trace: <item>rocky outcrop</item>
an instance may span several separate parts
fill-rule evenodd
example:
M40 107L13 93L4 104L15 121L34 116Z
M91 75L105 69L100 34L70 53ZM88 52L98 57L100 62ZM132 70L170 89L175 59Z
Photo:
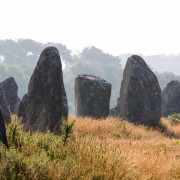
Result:
M122 84L121 82L120 97L120 116L128 120L129 121L139 124L153 125L153 126L158 124L161 116L161 90L157 79L155 75L149 68L146 64L144 60L139 56L134 55L129 58L128 59L124 70Z
M18 96L18 88L17 84L14 79L15 78L11 77L7 79L0 83L0 87L4 92L5 98L7 103L7 107L8 107L10 112L13 114L17 114L19 105L20 103L20 98Z
M171 82L167 84L167 85L162 92L162 114L166 116L169 115L173 114L174 113L180 113L180 82L178 81L171 81Z
M6 122L7 123L11 122L10 121L10 110L8 108L8 103L7 103L4 90L0 87L0 105L2 110L2 114L4 119Z
M8 147L7 137L6 136L6 129L4 121L3 112L2 108L0 106L0 141Z
M19 110L19 114L23 116L23 121L25 124L25 129L30 129L31 131L38 130L41 132L51 131L57 134L60 132L60 126L62 123L62 117L66 118L68 115L68 107L66 93L64 87L62 70L62 66L60 56L58 50L54 47L49 47L44 49L40 56L39 60L35 69L31 77L28 88L28 94L24 98L24 104L20 106Z
M109 104L111 93L111 84L106 81L105 80L95 76L89 75L78 75L75 79L75 111L77 116L90 116L96 118L100 118L108 116L109 112Z

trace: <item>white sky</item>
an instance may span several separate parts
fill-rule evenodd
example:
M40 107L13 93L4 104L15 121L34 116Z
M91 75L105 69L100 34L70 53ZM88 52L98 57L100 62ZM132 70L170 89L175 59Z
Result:
M49 0L0 0L0 39L7 39L29 38L41 42L49 42L47 41L58 42L64 44L69 48L75 50L82 50L85 46L89 46L93 45L101 49L106 52L116 55L124 53L140 53L145 55L166 53L164 54L175 54L180 53L180 0Z

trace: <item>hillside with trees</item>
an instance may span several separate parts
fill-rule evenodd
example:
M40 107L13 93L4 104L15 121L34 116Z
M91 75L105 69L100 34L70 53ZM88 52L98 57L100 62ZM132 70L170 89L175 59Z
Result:
M122 64L129 55L123 56L113 56L95 47L87 47L81 52L75 54L70 50L66 46L59 43L48 43L44 44L28 39L19 39L18 41L10 40L1 40L0 43L0 81L2 81L10 76L14 77L19 87L19 96L22 98L25 93L26 95L30 77L35 67L39 57L43 49L48 46L55 46L59 50L61 57L64 76L64 82L67 94L70 112L70 113L74 113L74 81L75 77L79 74L91 74L103 78L112 84L111 103L111 107L115 107L117 99L119 95L119 91L122 78L123 70ZM180 80L180 76L176 75L172 72L158 72L159 68L155 65L162 63L164 58L163 66L167 64L171 61L174 63L179 63L180 56L168 56L168 58L163 55L158 55L160 56L143 57L152 68L155 72L159 81L161 88L164 88L169 81L174 80ZM158 59L160 60L158 63Z

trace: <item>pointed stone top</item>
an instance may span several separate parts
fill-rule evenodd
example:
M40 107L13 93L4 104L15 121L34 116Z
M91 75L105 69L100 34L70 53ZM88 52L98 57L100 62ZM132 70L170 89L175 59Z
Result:
M178 86L176 85L180 86L180 82L177 80L173 80L171 81L166 85L169 86Z
M137 55L132 55L132 56L128 58L128 62L129 61L133 64L141 64L143 66L147 66L147 65L143 58Z
M39 59L38 64L39 65L41 65L45 63L46 64L58 63L61 64L60 56L59 52L57 48L52 46L48 46L50 47L45 48L42 52Z
M8 85L6 86L12 86L17 89L18 89L17 83L16 82L14 78L12 77L10 77L8 78L2 82L0 84L1 87Z
M48 46L50 47L47 47L43 50L41 54L48 53L55 53L59 54L59 52L57 48L53 46Z

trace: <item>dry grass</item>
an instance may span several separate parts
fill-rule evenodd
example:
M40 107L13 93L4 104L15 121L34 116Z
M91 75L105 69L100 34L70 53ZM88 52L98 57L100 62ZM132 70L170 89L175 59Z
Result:
M166 129L166 135L176 138L180 139L180 123L173 123L170 119L164 118L162 118L161 121L162 127L163 125Z
M161 119L161 129L154 129L143 126L137 126L122 120L110 117L106 119L96 120L89 118L77 118L74 127L73 135L69 137L67 143L64 145L62 138L49 133L44 134L42 133L26 133L21 130L20 125L17 126L19 130L17 132L15 138L11 139L14 125L13 122L8 126L8 138L10 147L7 151L0 145L0 179L50 179L54 180L61 179L103 180L120 179L128 179L149 180L153 179L162 180L180 179L180 124L174 124L166 119ZM73 121L76 117L70 116L68 121ZM164 129L162 133L162 128Z
M84 146L82 146L86 149L89 139L91 139L92 144L102 146L106 148L106 152L108 161L108 168L113 167L115 172L114 173L114 179L119 179L117 178L126 179L180 179L180 140L178 139L180 136L180 124L172 124L168 121L164 119L161 120L161 125L167 128L163 133L160 130L148 128L144 126L136 126L130 123L123 121L119 119L115 119L110 117L104 120L94 120L90 118L79 118L76 120L74 134L79 143L83 142ZM82 160L85 162L84 166L90 166L86 164L89 157L87 157ZM98 166L99 162L94 159L94 163ZM70 117L70 119L74 119L74 117Z

